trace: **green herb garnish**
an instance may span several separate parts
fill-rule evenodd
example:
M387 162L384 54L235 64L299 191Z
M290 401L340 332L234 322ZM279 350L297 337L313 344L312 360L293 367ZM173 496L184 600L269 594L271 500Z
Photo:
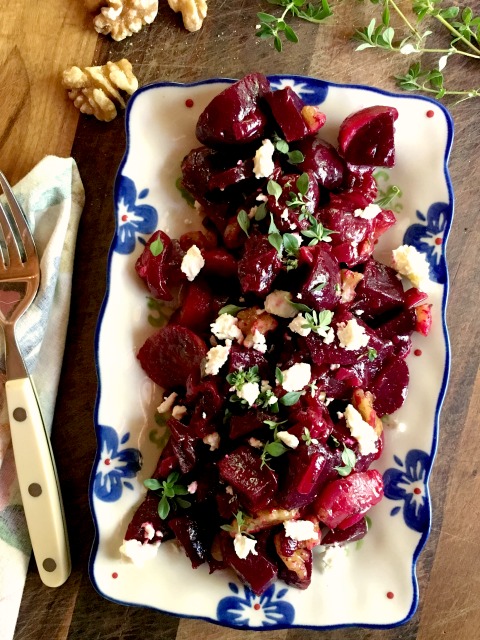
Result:
M177 483L179 476L179 472L171 472L165 481L160 481L156 479L148 479L144 480L144 484L149 490L153 491L161 497L158 506L158 513L160 518L164 520L167 518L172 508L177 509L178 507L187 508L191 506L190 502L179 497L188 494L187 486Z
M157 256L161 254L164 248L163 242L162 241L160 237L157 237L149 246L149 248L153 256L157 257Z
M343 467L335 467L336 471L342 476L347 476L351 473L355 466L356 462L356 458L355 453L344 444L343 446L344 448L341 457L342 461L344 465Z

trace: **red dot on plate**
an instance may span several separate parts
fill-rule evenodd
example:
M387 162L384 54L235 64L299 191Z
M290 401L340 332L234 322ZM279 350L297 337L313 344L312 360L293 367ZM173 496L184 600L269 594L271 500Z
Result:
M442 243L442 238L439 238L439 237L435 239L435 244L437 245L441 245Z
M126 222L128 220L128 216L125 214L123 215L122 216L122 221Z
M414 351L414 355L417 356L421 356L422 354L422 350L420 349L415 349Z
M194 102L193 100L189 98L190 99L185 100L185 104L187 108L192 108L194 106Z
M113 572L112 574L112 578L115 579L119 578L118 577L118 573L117 572Z
M394 593L390 591L386 593L386 595L388 599L393 599L394 597Z
M108 466L109 465L111 464L111 460L108 458L107 457L104 461L104 464Z
M253 607L256 610L260 610L261 606L259 603L255 603Z
M429 110L426 112L426 116L429 118L432 118L434 116L434 112L433 110Z
M422 492L420 488L416 487L415 489L414 487L413 493L417 495L420 495Z

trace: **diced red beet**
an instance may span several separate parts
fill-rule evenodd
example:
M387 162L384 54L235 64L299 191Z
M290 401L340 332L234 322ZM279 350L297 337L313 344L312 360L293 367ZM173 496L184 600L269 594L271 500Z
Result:
M428 297L428 295L414 287L411 288L404 292L404 303L406 308L410 309L424 302Z
M360 540L366 535L368 528L365 517L362 517L357 523L343 530L339 529L330 530L324 537L322 540L322 545L343 544L354 542Z
M236 215L229 218L225 227L223 231L223 238L225 245L228 249L236 249L243 246L248 238L245 233L241 228L238 222L237 215Z
M169 519L168 524L175 536L181 544L194 569L204 563L208 557L208 548L206 544L205 537L198 522L192 517L184 515Z
M304 157L304 161L296 165L297 169L302 172L308 172L314 175L320 185L329 190L337 189L341 186L343 179L345 168L345 163L336 150L332 145L318 137L308 137L296 144L294 148L302 153Z
M243 293L255 293L261 296L266 296L270 290L273 281L280 271L282 264L277 251L270 243L267 237L262 235L251 235L245 245L244 253L238 263L238 275L241 287Z
M350 308L352 310L363 310L367 316L373 317L391 310L397 308L403 307L404 301L404 290L401 282L397 277L395 270L379 262L371 257L365 264L363 272L363 278L357 285L355 289L355 301Z
M416 315L414 309L406 309L401 311L387 321L376 328L376 334L381 338L385 340L393 340L400 336L410 336L415 329L416 323Z
M360 193L366 202L368 204L373 203L377 197L378 191L378 187L371 168L367 168L363 170L359 167L353 166L347 163L347 170L344 176L344 193L355 196L356 193Z
M212 315L213 296L208 285L203 279L197 278L195 281L188 283L182 291L182 301L181 305L173 315L171 319L172 323L200 332L208 328L209 323L213 320Z
M406 398L408 390L409 376L408 367L405 360L394 357L389 357L379 373L369 387L369 390L374 394L375 398L374 406L377 413L380 417L394 412L402 406Z
M307 589L311 582L312 566L312 551L306 548L303 548L299 542L288 537L281 531L275 535L274 540L276 550L281 562L279 569L279 577L288 584L300 589Z
M171 433L170 439L173 450L178 460L180 470L185 474L191 471L194 467L197 461L196 446L198 438L192 429L171 416L167 423Z
M257 543L257 555L249 553L245 559L239 558L235 552L233 544L233 540L226 532L222 532L221 539L222 554L225 561L237 574L240 578L256 595L260 595L265 592L272 583L276 580L278 571L276 566L267 556Z
M357 165L393 167L395 160L394 131L394 123L398 116L398 112L394 107L384 106L371 106L354 113L347 117L340 126L338 138L340 154L349 162Z
M286 204L293 199L292 193L297 199L299 190L296 184L299 177L299 174L287 174L280 177L277 182L282 189L282 193L277 200L273 195L268 195L267 206L268 211L272 213L274 217L275 223L279 230L283 232L291 232L297 230L305 229L310 226L308 219L299 219L300 213L300 209L290 208ZM317 180L312 172L307 172L308 178L308 187L305 194L302 198L308 212L313 214L317 208L320 194ZM293 229L291 225L296 225Z
M301 301L308 306L318 311L326 309L333 309L339 301L341 288L340 286L341 280L339 264L335 257L331 254L330 250L325 247L323 242L311 247L311 253L313 257L312 265L309 273L300 290L302 296Z
M327 459L328 453L324 445L319 443L308 446L302 444L293 451L288 452L287 469L280 495L278 498L279 504L286 509L298 508L307 505L315 498L319 491L324 480L324 476L323 472Z
M191 150L184 158L181 165L182 175L182 185L196 200L203 203L206 198L210 188L209 183L213 173L212 161L216 152L206 147L202 147Z
M217 248L217 239L215 233L209 230L205 229L204 230L190 231L181 235L179 242L181 249L186 252L194 245L195 245L203 252L207 250L211 250Z
M242 502L252 511L256 511L264 507L272 500L277 488L277 476L266 464L262 467L260 457L248 446L242 445L229 454L225 455L218 463L220 475L224 481L231 485L239 495Z
M227 168L225 170L214 173L211 177L208 184L209 190L218 189L222 191L233 185L250 178L254 178L253 165L253 160L247 159L246 161L238 160L235 166Z
M171 288L186 279L180 268L183 256L183 252L180 248L179 244L176 240L172 241L163 231L156 231L149 239L142 253L136 261L135 268L137 273L147 286L150 292L155 298L168 301L172 300ZM163 245L163 249L158 255L154 255L150 248L151 244L157 240L161 241Z
M345 529L357 523L369 509L380 501L383 495L383 483L381 474L375 470L369 470L364 472L353 472L349 475L332 481L326 485L315 502L315 512L320 521L331 529Z
M229 435L231 439L236 439L244 436L264 426L263 420L271 419L270 414L261 411L253 410L249 410L245 413L240 415L233 415L230 420L230 430Z
M173 447L170 437L160 455L155 471L151 477L155 479L166 479L171 472L178 468L178 460Z
M176 325L169 325L160 329L154 334L148 338L138 352L137 356L143 369L154 382L165 389L170 389L180 386L185 386L189 376L198 372L202 361L206 357L207 348L204 342L190 329Z
M201 438L215 430L211 425L217 414L221 410L223 403L223 393L219 388L217 380L212 377L201 382L190 392L188 398L189 402L195 402L193 413L189 426L196 435Z
M229 144L242 144L250 142L260 137L263 133L267 120L258 103L260 98L270 91L269 81L265 76L259 73L252 73L224 90L213 98L199 117L196 128L196 135L200 143L214 147Z
M221 518L229 520L233 519L240 508L239 504L238 499L235 495L231 495L225 492L220 492L215 495L215 497L218 513Z
M267 94L265 98L272 112L273 117L280 128L282 132L284 139L288 142L299 140L318 131L325 122L325 118L324 114L314 107L307 107L301 98L295 93L291 87L284 88Z
M373 226L374 240L378 240L381 236L384 233L396 223L396 218L394 213L390 210L382 209L373 220Z
M254 366L259 366L259 373L262 379L267 379L269 374L268 363L263 354L253 349L248 349L239 345L233 344L230 351L229 362L229 373L231 373L242 369L247 370Z
M203 275L224 278L232 278L236 276L237 272L237 262L231 253L222 248L215 248L203 252L203 255L205 262L203 269Z
M143 543L153 543L166 540L172 537L170 532L164 520L162 520L158 514L158 509L159 497L152 492L148 492L145 498L135 512L127 528L125 535L125 540L135 539ZM150 540L148 539L147 532L145 528L147 524L151 525L155 531L154 537ZM160 532L160 536L156 535L156 532Z

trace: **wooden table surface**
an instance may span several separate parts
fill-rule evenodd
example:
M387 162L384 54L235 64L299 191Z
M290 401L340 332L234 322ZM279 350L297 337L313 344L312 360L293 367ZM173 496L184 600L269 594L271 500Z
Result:
M263 0L212 0L203 29L192 35L183 30L181 20L163 1L155 22L134 37L118 43L95 33L81 2L10 0L2 10L0 45L1 110L0 115L0 167L13 182L22 177L44 154L74 155L86 189L86 203L78 235L70 323L52 436L64 496L73 562L72 576L62 588L51 590L41 584L33 561L30 565L14 640L113 639L158 639L215 638L226 640L242 637L247 634L192 620L181 620L151 611L124 607L109 602L94 592L86 567L94 533L88 502L88 481L95 450L93 413L96 391L94 359L94 331L104 291L107 254L113 231L112 184L125 144L123 115L107 125L79 114L66 97L59 80L60 71L71 64L84 65L129 57L141 84L158 80L191 81L214 76L239 77L250 71L308 74L332 81L363 83L394 90L393 74L405 71L407 57L374 51L355 53L350 37L355 26L367 24L374 7L368 3L337 1L334 16L319 27L305 23L298 25L300 44L287 46L282 56L254 37L257 10L272 10ZM352 629L323 632L298 630L261 633L263 640L315 638L326 640L401 640L474 639L480 637L480 521L478 464L480 447L480 381L478 370L480 338L478 317L480 234L478 223L480 162L479 99L456 104L447 101L455 122L455 141L449 166L457 205L447 250L451 287L447 314L452 353L452 367L449 387L441 415L439 447L430 484L433 508L432 531L418 565L420 607L410 622L393 630ZM479 63L463 60L448 62L454 85L480 86ZM472 0L463 2L473 8L477 3Z

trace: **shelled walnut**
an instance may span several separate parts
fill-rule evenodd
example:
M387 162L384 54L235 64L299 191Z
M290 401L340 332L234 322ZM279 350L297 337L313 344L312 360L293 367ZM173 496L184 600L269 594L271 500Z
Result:
M84 69L74 66L64 71L62 82L75 106L83 113L94 115L97 119L109 122L117 116L117 106L125 109L125 102L120 92L123 91L130 95L138 88L138 81L133 72L131 63L125 58L117 62L107 62L104 66L85 67Z
M207 0L168 0L168 4L173 11L182 13L183 22L185 27L188 31L194 32L199 30L202 27L203 21L207 14Z
M144 25L152 23L158 12L158 0L84 0L86 8L92 12L100 10L100 13L95 17L93 22L96 32L104 34L110 34L114 40L120 41L140 31Z

